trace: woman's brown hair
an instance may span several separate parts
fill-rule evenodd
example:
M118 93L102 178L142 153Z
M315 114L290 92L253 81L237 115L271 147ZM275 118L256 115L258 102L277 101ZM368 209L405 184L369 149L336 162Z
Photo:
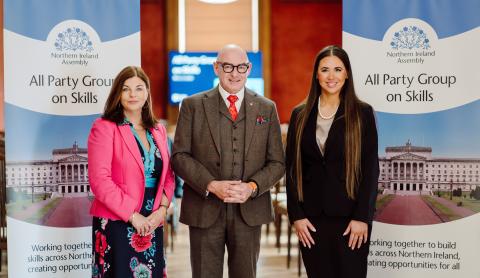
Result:
M148 94L147 99L142 109L142 123L144 128L154 128L157 123L153 113L151 96L150 91L150 82L148 77L141 67L134 66L127 66L119 72L115 78L104 108L103 118L119 124L123 123L125 118L121 101L122 89L126 80L133 77L137 77L143 80L145 83Z
M346 79L345 83L340 92L340 98L345 108L344 113L346 126L345 130L345 157L346 191L350 199L355 199L356 192L361 176L361 169L360 165L361 161L361 124L360 111L362 103L355 94L351 65L347 54L342 48L333 45L326 47L319 52L315 59L309 94L306 99L302 103L303 107L299 112L295 123L289 123L296 125L294 159L290 170L296 183L299 200L303 201L302 167L301 150L300 143L307 120L321 92L321 88L317 78L317 74L320 61L327 56L336 56L342 61L346 69L348 78Z

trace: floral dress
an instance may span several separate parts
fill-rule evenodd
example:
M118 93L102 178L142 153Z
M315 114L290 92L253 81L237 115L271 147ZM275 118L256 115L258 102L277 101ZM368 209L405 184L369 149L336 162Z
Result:
M132 277L137 278L166 277L164 256L163 251L163 227L158 227L152 234L145 236L140 236L132 225L121 220L112 220L105 218L93 217L92 236L94 244L93 249L92 277L97 278L103 278L110 277L115 278ZM147 216L152 213L153 205L157 190L157 184L162 171L162 161L160 153L153 140L151 133L147 130L147 138L151 147L149 151L144 147L132 126L132 131L135 136L144 163L146 182L144 197L140 214Z

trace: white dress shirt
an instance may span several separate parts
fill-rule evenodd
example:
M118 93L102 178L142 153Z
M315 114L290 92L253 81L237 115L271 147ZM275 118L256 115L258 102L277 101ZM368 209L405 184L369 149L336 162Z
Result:
M238 99L235 103L236 108L238 113L240 112L241 105L244 97L245 87L242 88L242 89L235 94L238 98ZM227 106L227 109L230 105L230 101L227 98L227 97L232 94L228 93L225 89L224 90L220 84L219 85L219 91L224 101Z

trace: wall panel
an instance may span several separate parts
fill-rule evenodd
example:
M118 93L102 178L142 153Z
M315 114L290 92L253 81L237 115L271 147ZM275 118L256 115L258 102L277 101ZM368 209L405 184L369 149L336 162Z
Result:
M327 45L334 44L341 45L342 17L342 7L340 2L291 1L271 0L271 98L276 102L281 122L288 122L292 108L306 97L309 89L314 59L317 52Z
M210 4L196 0L185 0L185 13L186 51L216 51L224 45L228 43L234 43L239 45L247 50L251 50L252 46L251 29L252 31L251 15L251 0L239 0L226 4Z
M141 60L142 66L150 78L151 84L151 88L154 110L157 117L162 118L167 118L166 108L167 104L167 61L166 38L166 10L165 1L159 0L141 0Z

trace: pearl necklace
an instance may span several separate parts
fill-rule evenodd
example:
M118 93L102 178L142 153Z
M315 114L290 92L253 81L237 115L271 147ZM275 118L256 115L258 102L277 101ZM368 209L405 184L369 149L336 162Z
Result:
M337 106L334 112L329 116L324 116L321 112L321 110L319 106L319 111L318 111L320 118L325 119L323 120L327 120L332 119L335 115L338 109L338 106Z

